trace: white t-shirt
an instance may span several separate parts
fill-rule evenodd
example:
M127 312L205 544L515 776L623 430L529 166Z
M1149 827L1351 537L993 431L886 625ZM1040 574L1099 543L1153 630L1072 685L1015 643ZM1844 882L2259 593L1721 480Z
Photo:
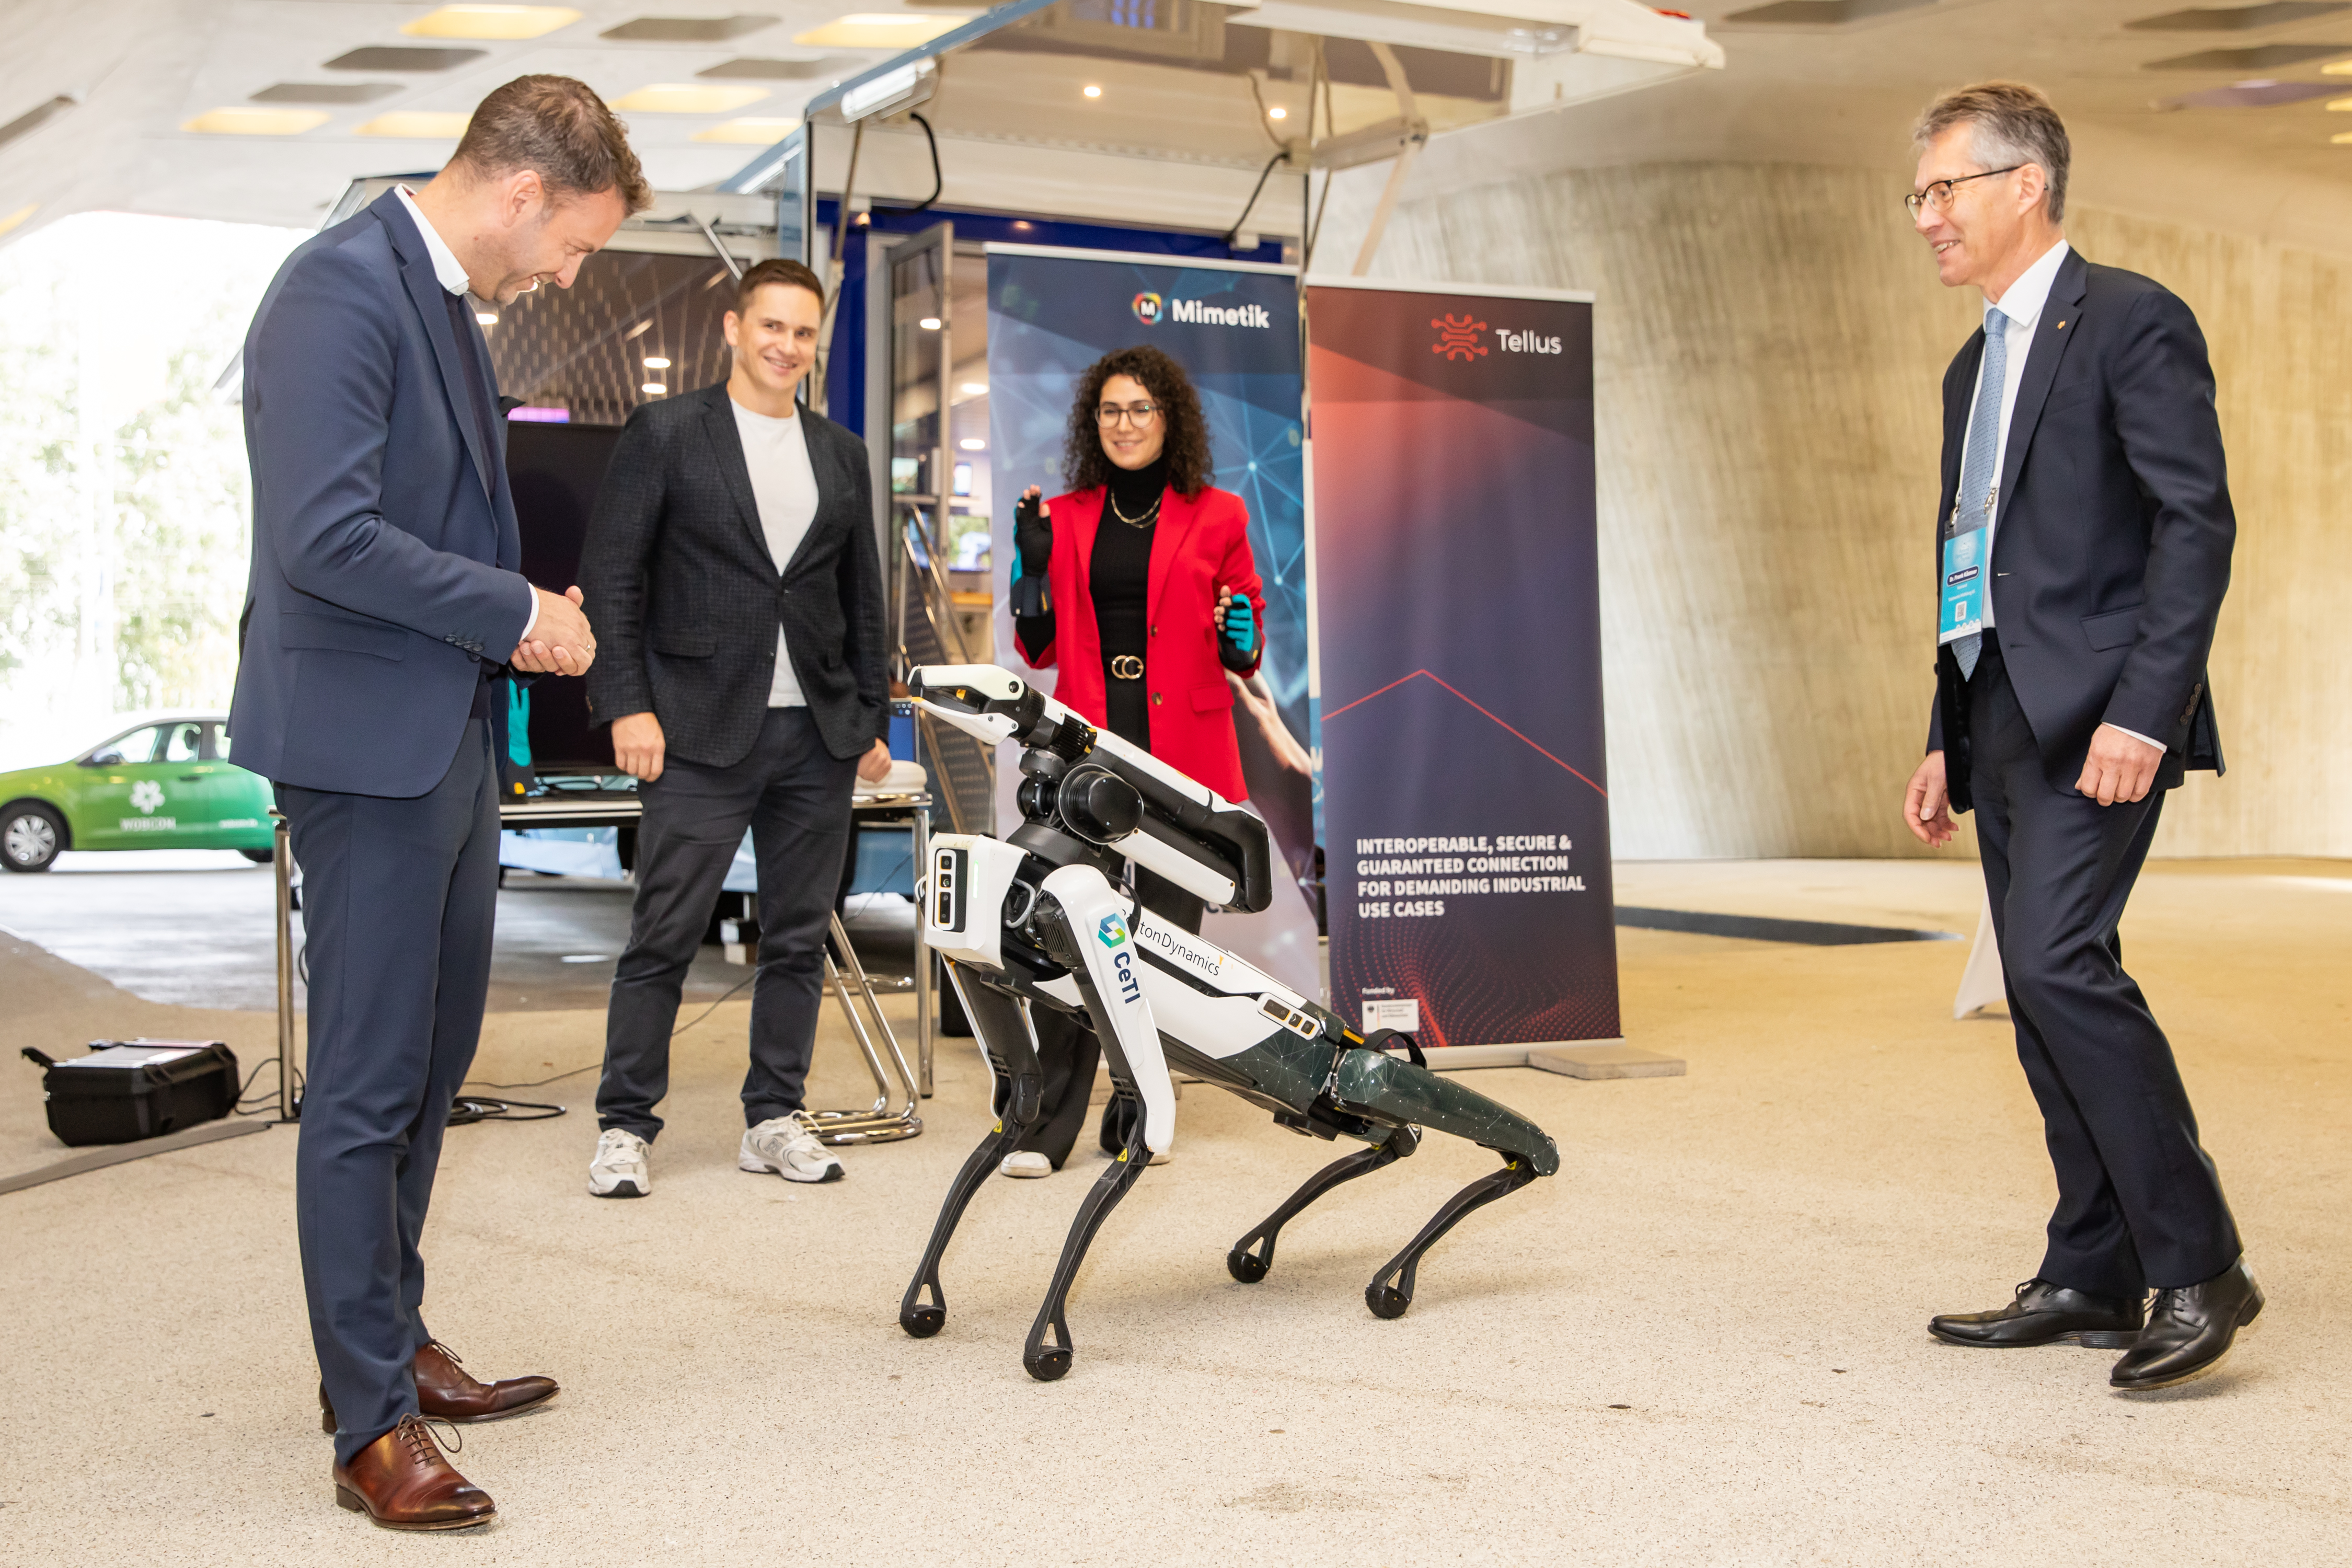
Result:
M780 574L789 565L817 512L819 493L801 421L796 416L778 419L752 412L730 398L761 528L772 557ZM778 626L776 668L768 700L771 709L806 705L792 665L782 625Z

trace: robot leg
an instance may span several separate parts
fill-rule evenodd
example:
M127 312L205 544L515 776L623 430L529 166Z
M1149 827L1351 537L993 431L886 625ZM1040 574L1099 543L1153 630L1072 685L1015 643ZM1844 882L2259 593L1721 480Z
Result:
M1412 1126L1399 1126L1382 1144L1358 1151L1328 1165L1310 1178L1264 1221L1234 1244L1228 1256L1227 1267L1234 1279L1245 1284L1261 1281L1269 1270L1278 1232L1286 1223L1334 1187L1360 1176L1370 1173L1412 1153L1418 1146L1420 1132Z
M943 1254L964 1211L980 1186L1041 1118L1043 1074L1030 1025L1016 999L987 984L968 982L961 966L951 959L944 965L995 1075L993 1104L998 1119L953 1180L916 1274L902 1300L898 1321L908 1334L923 1339L940 1332L947 1313L939 1272Z

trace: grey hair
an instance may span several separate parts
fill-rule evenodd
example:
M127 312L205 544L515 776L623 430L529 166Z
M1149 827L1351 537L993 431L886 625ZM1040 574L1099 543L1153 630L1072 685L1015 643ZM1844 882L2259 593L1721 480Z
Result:
M1913 131L1914 150L1922 151L1954 125L1968 123L1971 128L1970 146L1977 160L1989 169L2031 163L2042 168L2047 179L2047 209L2052 223L2063 222L2071 154L2070 142L2063 122L2046 97L2036 89L2021 83L1997 81L1974 84L1939 96L1922 113Z

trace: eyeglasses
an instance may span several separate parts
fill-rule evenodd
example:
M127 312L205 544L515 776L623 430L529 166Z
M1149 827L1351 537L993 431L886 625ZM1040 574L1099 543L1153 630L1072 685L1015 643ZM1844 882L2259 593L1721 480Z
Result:
M1972 181L2013 172L2025 165L2012 165L2007 167L1930 183L1923 192L1906 195L1903 199L1908 214L1916 220L1923 205L1939 214L1948 211L1956 185Z
M1129 422L1139 428L1148 426L1159 416L1161 408L1150 402L1124 406L1108 404L1100 405L1096 411L1098 424L1104 426L1114 426L1123 421Z

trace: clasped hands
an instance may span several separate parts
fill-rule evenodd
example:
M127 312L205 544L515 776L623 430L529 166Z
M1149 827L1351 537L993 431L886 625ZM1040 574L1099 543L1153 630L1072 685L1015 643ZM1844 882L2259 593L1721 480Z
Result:
M583 606L583 595L576 585L561 596L533 586L539 610L529 638L518 644L507 662L514 669L535 674L583 675L593 662L596 644Z
M2151 789L2165 750L2140 740L2110 724L2102 723L2095 732L2075 790L2104 806L2143 800ZM1922 842L1937 847L1949 841L1958 828L1950 812L1945 752L1929 752L1913 775L1906 796L1906 826Z

